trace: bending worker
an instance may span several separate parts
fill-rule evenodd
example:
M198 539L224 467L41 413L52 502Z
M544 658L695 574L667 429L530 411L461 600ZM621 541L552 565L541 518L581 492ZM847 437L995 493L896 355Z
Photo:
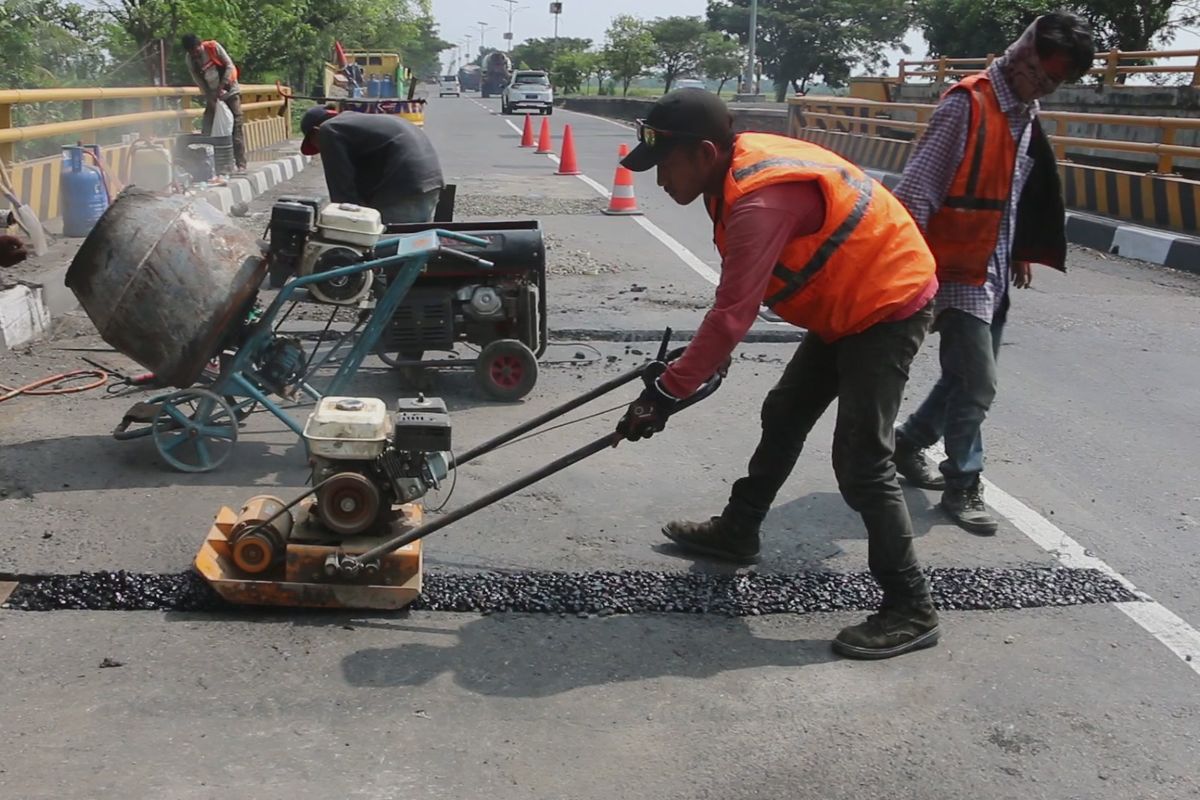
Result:
M635 172L657 167L657 183L681 206L703 196L723 263L715 301L686 351L634 401L617 427L629 440L662 430L673 407L722 367L753 324L761 304L808 333L761 407L762 434L745 476L736 482L722 514L702 522L670 522L662 532L687 553L741 563L757 561L762 522L801 452L809 432L835 398L838 402L832 461L843 498L861 515L868 531L870 571L883 589L882 606L863 623L842 629L833 642L836 653L855 658L886 658L937 643L939 621L915 553L911 520L893 466L893 428L911 363L931 323L931 301L937 289L933 257L909 214L886 190L851 163L817 145L773 134L733 133L730 113L716 94L698 89L681 89L660 98L637 128L639 144L622 163Z
M234 117L231 140L237 171L244 171L247 165L243 129L244 119L241 106L237 67L221 44L214 40L201 40L194 33L182 36L182 45L187 54L187 64L193 80L205 95L206 105L202 126L203 136L211 136L218 101L225 103Z
M331 202L355 204L379 210L385 223L432 222L444 182L437 153L425 133L407 120L387 114L369 114L354 112L337 112L322 106L317 106L304 113L300 125L304 139L300 151L306 155L320 155Z
M987 70L966 78L945 92L894 191L924 232L937 263L940 288L936 299L934 330L939 331L941 375L926 399L897 430L896 467L907 480L923 488L943 490L940 507L963 529L982 535L994 534L999 524L985 507L981 477L984 461L981 427L997 392L997 359L1010 302L1009 283L1023 289L1031 285L1031 261L1066 271L1065 209L1053 149L1037 120L1038 98L1048 96L1064 81L1077 80L1091 68L1095 49L1088 24L1072 14L1052 13L1038 18ZM938 472L932 470L921 451L943 438L946 455Z

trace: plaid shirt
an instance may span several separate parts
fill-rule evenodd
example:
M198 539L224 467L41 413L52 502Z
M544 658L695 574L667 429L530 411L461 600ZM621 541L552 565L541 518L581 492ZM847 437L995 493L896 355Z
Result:
M1001 108L1007 116L1014 141L1018 141L1017 160L1011 193L1001 224L999 239L988 264L987 281L979 286L942 281L935 303L935 314L950 307L969 313L990 324L1008 289L1011 271L1011 250L1017 205L1034 160L1027 155L1033 127L1029 124L1038 112L1038 103L1025 104L1020 101L996 65L992 65L987 72ZM965 92L953 92L940 102L894 190L894 194L907 208L923 232L927 229L928 221L941 206L965 153L971 109L970 99Z

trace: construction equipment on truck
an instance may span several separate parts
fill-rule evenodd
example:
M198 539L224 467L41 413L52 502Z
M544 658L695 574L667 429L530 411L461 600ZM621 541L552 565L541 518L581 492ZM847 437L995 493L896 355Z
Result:
M487 98L493 95L501 94L510 81L512 70L511 60L505 53L498 51L493 51L482 61L481 83L480 90L482 98Z

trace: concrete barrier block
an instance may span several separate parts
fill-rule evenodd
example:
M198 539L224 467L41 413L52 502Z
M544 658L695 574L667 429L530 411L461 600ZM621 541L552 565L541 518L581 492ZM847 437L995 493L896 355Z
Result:
M296 173L294 165L290 159L284 158L274 162L281 168L284 180L289 180L295 177Z
M40 338L45 335L50 325L50 315L44 304L42 286L23 282L18 282L14 285L0 285L0 349L10 349Z
M247 174L246 179L251 185L253 195L256 196L265 192L269 188L266 175L262 172L257 170Z
M251 182L248 178L233 178L228 182L228 187L233 197L234 203L249 203L255 195L253 186Z
M1164 262L1165 266L1176 269L1200 274L1200 239L1188 238L1177 238L1172 244Z
M214 207L223 213L228 214L231 210L234 202L232 191L226 187L213 187L201 193L200 198Z
M1114 221L1084 216L1070 212L1067 216L1066 235L1069 242L1109 253L1118 227Z
M288 157L291 160L295 167L295 171L297 174L302 171L308 163L306 158L299 154L294 154Z
M1110 252L1128 258L1136 259L1163 265L1177 235L1161 231L1127 225L1122 225L1114 235Z

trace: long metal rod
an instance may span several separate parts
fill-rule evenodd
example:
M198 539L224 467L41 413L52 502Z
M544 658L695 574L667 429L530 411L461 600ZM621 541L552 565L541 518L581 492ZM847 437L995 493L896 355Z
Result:
M427 523L379 545L357 556L348 557L342 564L361 565L425 537L554 474L622 441L624 436L614 431L552 462L537 470L492 491L434 521Z
M647 366L642 365L596 387L590 391L554 408L467 451L452 461L450 468L456 468L509 442L528 432L545 424L585 404L639 378Z

